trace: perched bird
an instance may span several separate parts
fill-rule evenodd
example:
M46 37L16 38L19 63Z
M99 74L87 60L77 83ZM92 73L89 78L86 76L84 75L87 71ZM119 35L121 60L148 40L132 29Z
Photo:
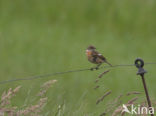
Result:
M102 63L106 63L110 65L111 67L112 65L108 62L107 62L106 58L101 54L97 52L95 47L93 46L89 46L86 51L86 56L87 54L88 60L92 63L96 64L98 65L94 68L91 68L91 70L96 69L100 68L99 67Z

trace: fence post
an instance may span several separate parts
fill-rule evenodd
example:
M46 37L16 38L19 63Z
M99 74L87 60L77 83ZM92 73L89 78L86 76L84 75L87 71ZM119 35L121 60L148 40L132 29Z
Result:
M147 73L147 71L145 71L143 67L144 65L144 61L142 59L138 58L135 60L135 65L138 69L137 75L140 75L142 79L142 84L143 82L144 89L146 96L147 101L148 103L148 107L151 108L152 107L150 99L148 92L147 85L146 87L146 82L144 76L145 73ZM151 114L151 116L154 116L154 114Z

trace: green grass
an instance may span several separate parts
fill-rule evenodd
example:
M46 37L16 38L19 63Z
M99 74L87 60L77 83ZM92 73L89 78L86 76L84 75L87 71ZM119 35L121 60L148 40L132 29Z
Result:
M88 45L95 45L100 52L107 58L110 63L115 64L133 64L135 59L139 57L143 58L147 62L155 62L156 36L156 2L153 0L144 1L140 0L136 1L137 0L108 0L110 1L102 0L78 0L80 1L72 0L46 0L48 1L36 0L33 1L29 0L17 0L13 1L9 0L0 0L0 77L0 81L8 79L27 77L32 75L36 75L84 68L95 66L88 62L85 54L85 50ZM54 85L48 93L49 101L44 112L50 111L51 115L55 113L58 106L64 102L65 102L65 115L70 116L78 116L87 115L89 116L98 115L104 111L105 102L112 99L122 93L136 90L143 91L141 80L136 74L137 70L135 67L119 68L114 69L104 77L100 83L101 87L96 91L92 90L95 86L94 82L97 77L103 70L91 72L87 71L86 72L72 73L30 81L24 81L16 82L0 85L0 93L7 89L18 85L22 85L21 91L18 94L12 104L18 106L22 105L23 101L27 96L27 91L31 90L30 99L38 91L41 84L46 81L52 79L58 80L57 84ZM148 72L146 78L149 92L152 97L156 97L155 89L155 65L148 65L144 67ZM107 89L112 90L112 94L99 105L95 105L96 101Z

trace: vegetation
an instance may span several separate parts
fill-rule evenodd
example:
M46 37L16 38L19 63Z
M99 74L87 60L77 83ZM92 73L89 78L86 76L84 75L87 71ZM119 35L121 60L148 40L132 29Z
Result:
M112 64L133 64L135 59L139 57L143 58L145 62L156 62L155 46L156 40L156 1L152 0L143 1L143 0L91 0L49 0L45 1L41 0L17 0L13 1L9 0L0 0L0 77L0 81L17 78L29 77L30 76L79 69L94 67L94 64L89 63L85 55L85 49L90 45L94 45L108 60ZM41 114L47 115L84 116L94 116L99 115L105 111L106 104L110 101L121 95L131 91L135 91L144 92L140 77L136 75L137 71L136 67L123 67L119 68L110 69L110 72L103 76L98 83L99 87L100 88L94 89L97 85L95 81L102 72L106 71L106 69L102 69L97 71L87 71L75 73L72 73L34 80L28 81L19 81L0 85L0 95L10 88L15 88L20 85L22 86L16 96L11 99L11 106L16 106L21 109L24 99L28 99L27 104L35 104L38 102L34 100L36 94L40 89L40 85L49 80L57 79L57 83L49 90L47 91L46 96L48 101ZM145 69L149 72L145 76L150 95L153 99L156 97L155 74L155 65L145 65ZM97 99L104 95L108 90L112 93L101 102L96 106ZM60 107L63 109L62 113L56 113ZM131 99L131 98L124 97L125 102Z

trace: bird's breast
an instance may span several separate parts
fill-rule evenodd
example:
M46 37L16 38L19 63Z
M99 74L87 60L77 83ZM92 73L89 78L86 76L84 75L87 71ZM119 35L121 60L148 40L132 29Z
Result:
M92 52L90 50L86 50L86 54L87 56L91 56Z

